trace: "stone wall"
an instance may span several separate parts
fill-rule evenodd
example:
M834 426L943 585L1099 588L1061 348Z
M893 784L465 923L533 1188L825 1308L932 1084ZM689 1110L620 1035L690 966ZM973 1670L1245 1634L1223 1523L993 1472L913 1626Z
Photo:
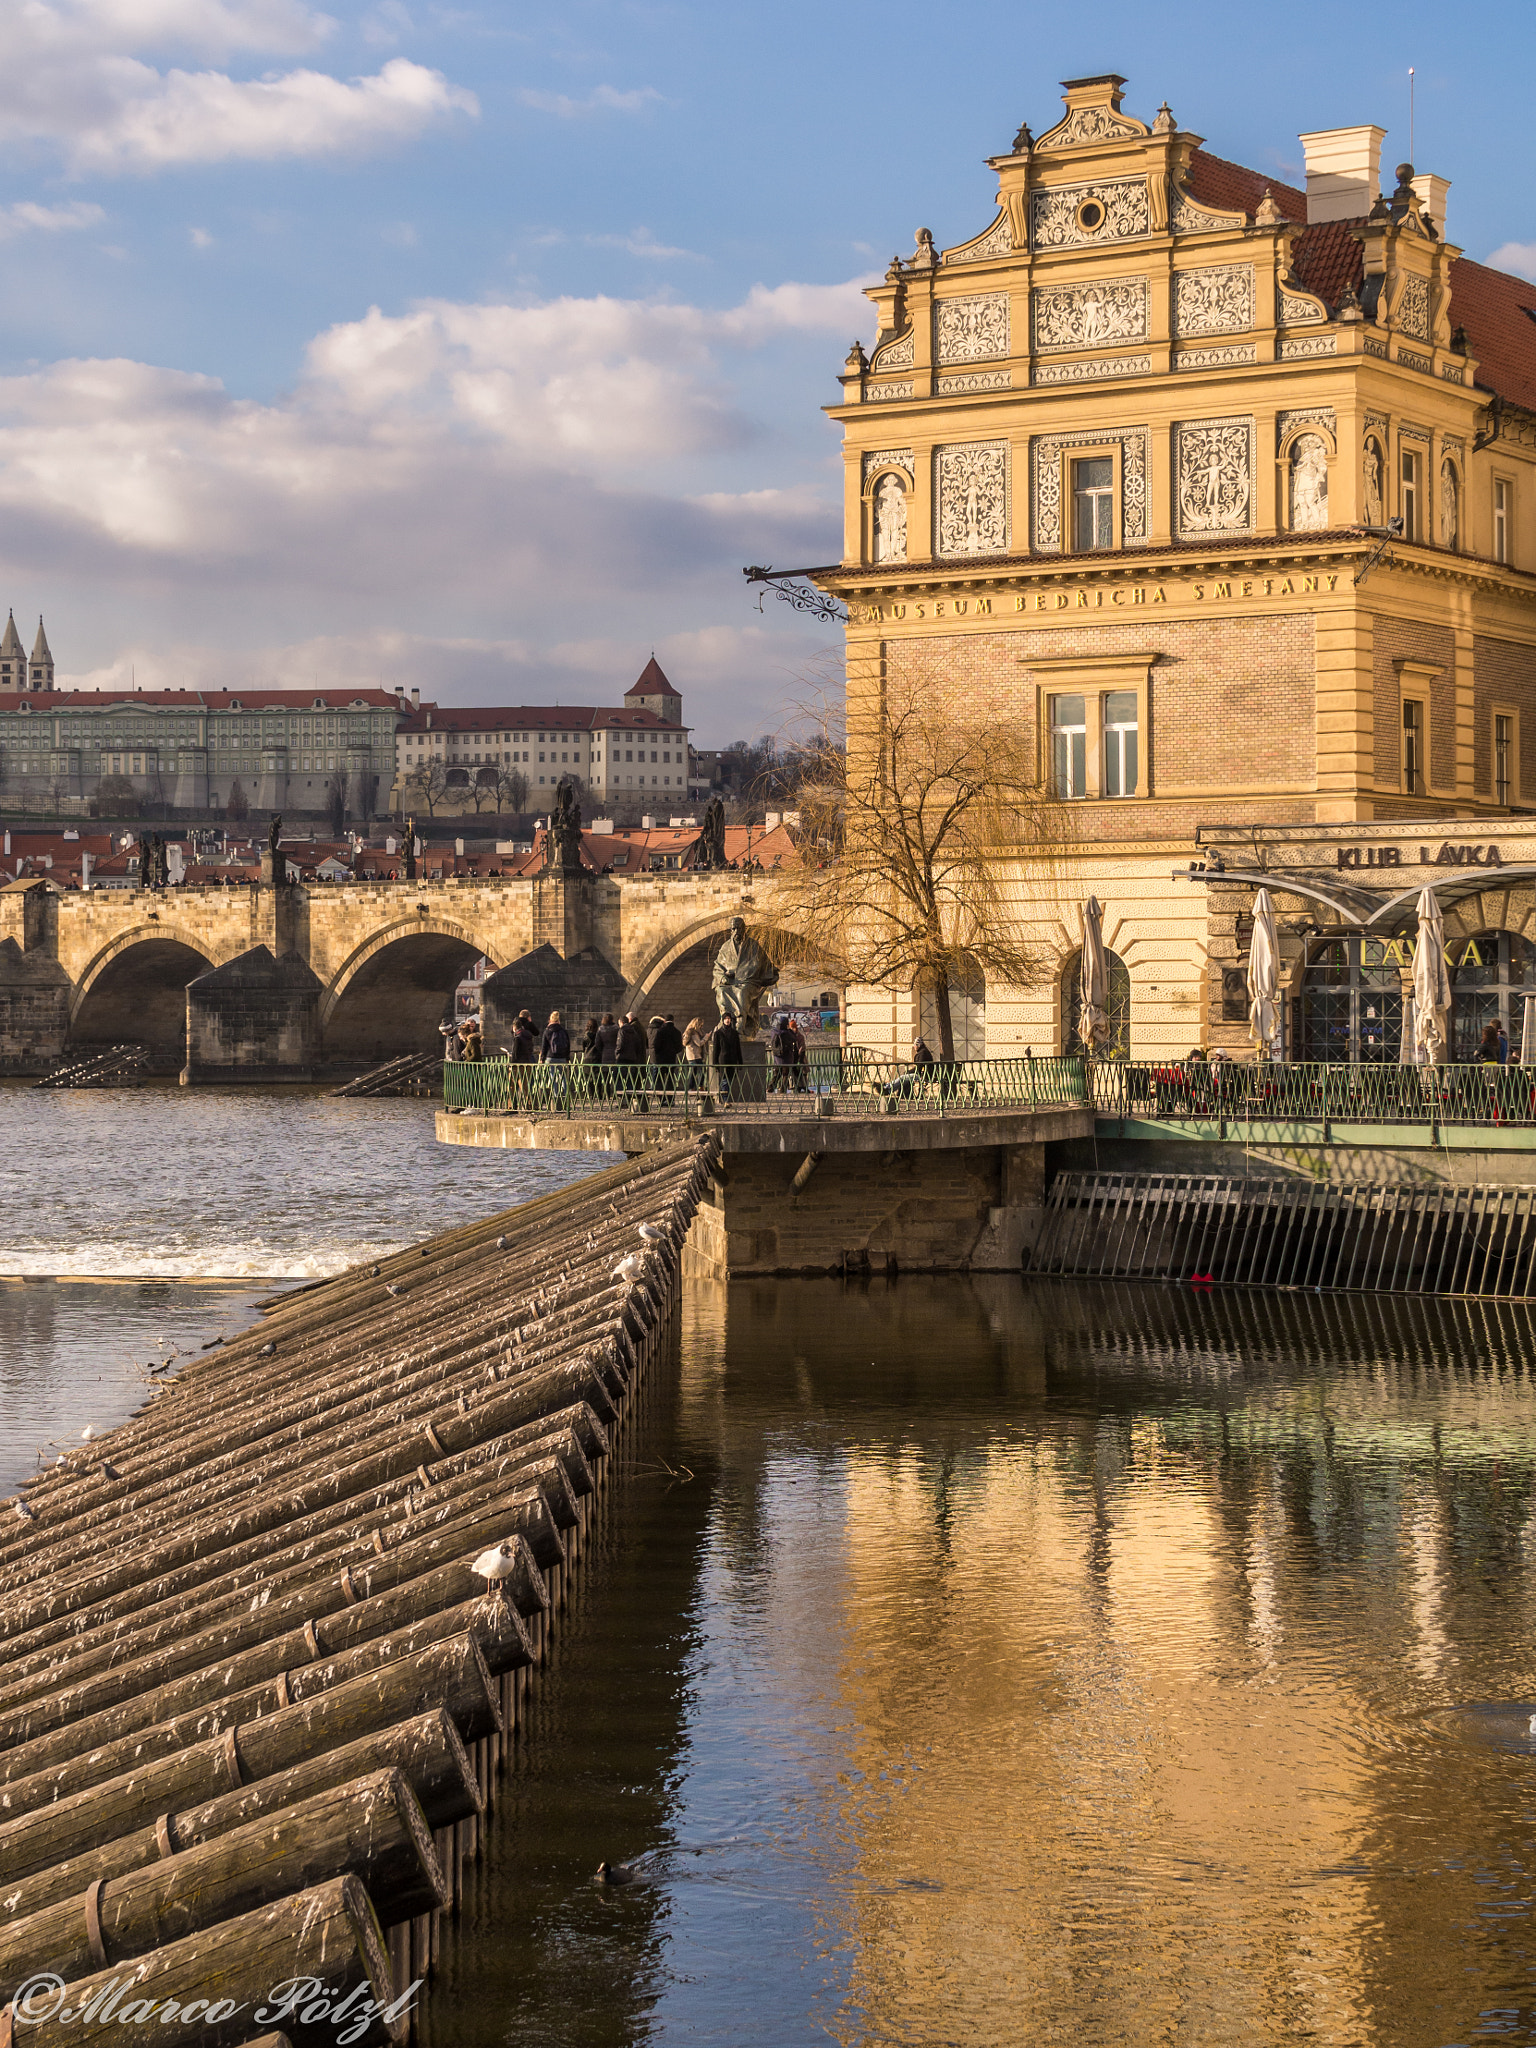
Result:
M25 953L13 935L0 938L0 1073L42 1073L64 1050L68 1027L71 984L66 972L43 952Z

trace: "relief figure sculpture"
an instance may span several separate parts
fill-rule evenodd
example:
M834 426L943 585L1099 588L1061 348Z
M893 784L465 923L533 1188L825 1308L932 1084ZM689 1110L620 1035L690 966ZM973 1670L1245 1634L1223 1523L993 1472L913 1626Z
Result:
M907 510L906 495L897 476L888 473L881 480L874 493L875 561L880 562L901 562L907 560Z
M1306 434L1299 436L1291 451L1291 527L1298 531L1323 530L1328 523L1328 479L1326 447L1319 435Z
M1364 450L1364 492L1366 525L1379 528L1384 524L1382 492L1382 460L1379 446L1374 438L1367 438Z

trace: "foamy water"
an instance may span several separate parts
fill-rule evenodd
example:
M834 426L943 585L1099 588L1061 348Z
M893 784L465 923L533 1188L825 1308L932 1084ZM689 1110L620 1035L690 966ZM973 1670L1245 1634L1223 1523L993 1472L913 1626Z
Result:
M433 1104L419 1100L333 1101L316 1091L146 1089L39 1093L25 1084L0 1084L0 1496L89 1423L98 1433L130 1415L148 1393L147 1361L192 1354L211 1337L239 1327L273 1286L322 1278L543 1193L610 1164L603 1155L479 1151L436 1143Z

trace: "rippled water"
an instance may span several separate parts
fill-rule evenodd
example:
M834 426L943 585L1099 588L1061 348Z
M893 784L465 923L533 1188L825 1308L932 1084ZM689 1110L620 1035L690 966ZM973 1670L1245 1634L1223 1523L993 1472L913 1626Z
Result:
M1529 1316L1374 1300L1233 1297L905 1279L861 1294L826 1281L691 1292L673 1381L657 1392L556 1659L429 2012L430 2044L810 2043L1379 2044L1383 2048L1536 2040L1533 1574L1536 1445ZM607 1891L590 1881L600 1858L637 1860L642 1883Z
M255 1303L280 1285L314 1279L534 1196L610 1163L603 1155L479 1151L436 1143L433 1104L422 1100L335 1101L308 1089L45 1091L0 1082L0 1496L8 1494L60 1440L116 1425L146 1397L148 1363L185 1355L249 1318Z

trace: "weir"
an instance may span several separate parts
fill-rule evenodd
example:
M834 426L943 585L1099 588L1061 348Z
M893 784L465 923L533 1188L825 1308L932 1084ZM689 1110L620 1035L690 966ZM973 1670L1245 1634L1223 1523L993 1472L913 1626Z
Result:
M98 2000L93 2024L0 2012L0 2042L87 2040L108 2024L116 2042L164 2043L170 2016L137 2010L144 2001L214 2000L190 2033L215 2048L251 2042L272 1986L308 1974L333 1988L319 2008L283 2014L272 2042L335 2043L334 2004L348 1998L348 2040L400 2042L512 1746L539 1666L567 1603L626 1425L671 1334L685 1239L710 1172L702 1147L686 1142L267 1305L260 1324L192 1365L126 1425L68 1457L7 1504L0 1540L0 1871L0 2003L41 1970L63 1979L71 2012ZM492 1592L471 1566L499 1545L504 1571Z

